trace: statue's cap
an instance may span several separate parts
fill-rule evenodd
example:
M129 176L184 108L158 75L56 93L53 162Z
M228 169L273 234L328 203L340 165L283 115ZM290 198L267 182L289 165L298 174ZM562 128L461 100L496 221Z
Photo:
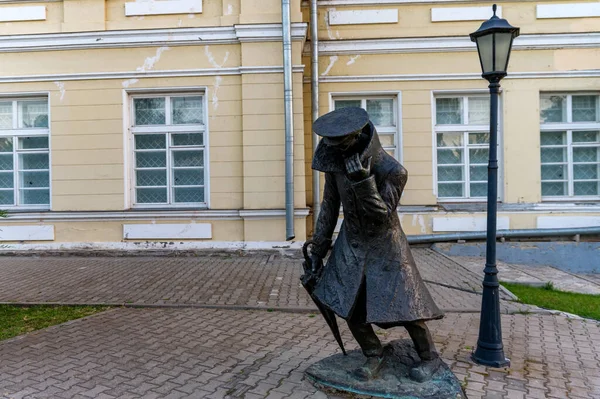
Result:
M337 138L341 138L364 128L369 123L369 115L365 110L359 107L346 107L328 113L318 118L313 125L313 131L318 135L322 137Z

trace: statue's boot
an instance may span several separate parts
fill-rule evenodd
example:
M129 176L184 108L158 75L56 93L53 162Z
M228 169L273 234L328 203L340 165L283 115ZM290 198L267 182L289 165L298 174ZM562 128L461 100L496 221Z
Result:
M349 319L348 324L349 328L360 346L364 355L367 359L364 365L353 371L353 373L356 377L364 380L369 379L376 378L383 365L384 358L383 353L383 347L379 339L370 324L362 323L356 323Z
M356 377L362 380L374 379L378 377L379 373L383 366L384 360L384 356L377 356L373 357L368 357L364 365L361 367L354 370L353 373Z
M431 360L425 360L421 362L410 370L409 377L413 380L417 382L424 382L430 379L436 373L440 366L442 362L440 358L436 358Z
M423 382L431 378L439 368L441 364L441 360L438 355L432 338L428 328L422 320L404 325L413 341L416 350L421 360L421 362L411 369L409 375L412 380L419 382Z

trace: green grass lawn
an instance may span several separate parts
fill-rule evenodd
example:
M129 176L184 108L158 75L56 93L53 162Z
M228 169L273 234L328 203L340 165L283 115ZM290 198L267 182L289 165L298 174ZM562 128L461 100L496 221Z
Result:
M556 289L550 284L544 287L532 287L518 284L506 283L502 282L501 284L517 296L521 303L535 305L547 309L558 310L578 315L582 317L600 320L600 295L595 295L583 294L560 291Z
M109 309L108 307L96 306L36 306L24 307L8 305L0 305L0 340L2 340L26 333L87 316Z

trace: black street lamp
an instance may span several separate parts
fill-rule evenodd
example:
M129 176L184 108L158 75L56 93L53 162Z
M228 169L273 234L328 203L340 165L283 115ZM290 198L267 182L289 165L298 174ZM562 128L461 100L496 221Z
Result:
M482 69L482 77L489 81L491 111L490 116L489 162L488 169L487 224L486 255L486 262L484 272L482 303L479 336L476 350L472 355L472 359L479 364L495 367L505 367L510 365L510 360L505 357L502 340L500 311L498 271L496 262L497 207L498 171L497 148L498 107L499 81L505 77L513 41L515 37L519 36L519 29L512 26L505 20L496 16L497 7L494 3L493 9L494 13L493 17L483 23L479 29L470 35L471 40L476 42Z

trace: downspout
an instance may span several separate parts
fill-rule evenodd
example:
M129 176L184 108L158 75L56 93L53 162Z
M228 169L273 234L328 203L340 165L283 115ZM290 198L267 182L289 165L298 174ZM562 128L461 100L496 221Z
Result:
M293 117L292 69L292 48L291 29L290 0L282 0L282 20L283 54L284 90L285 144L285 197L286 219L286 240L293 240L295 237L294 220L294 162Z
M312 63L311 74L311 99L312 121L313 124L319 116L319 64L318 41L318 9L317 0L310 0L310 15L311 37L311 59ZM313 202L313 221L314 231L316 231L317 222L320 211L320 176L318 170L313 170L312 180ZM318 144L318 136L312 131L312 139L313 157Z

